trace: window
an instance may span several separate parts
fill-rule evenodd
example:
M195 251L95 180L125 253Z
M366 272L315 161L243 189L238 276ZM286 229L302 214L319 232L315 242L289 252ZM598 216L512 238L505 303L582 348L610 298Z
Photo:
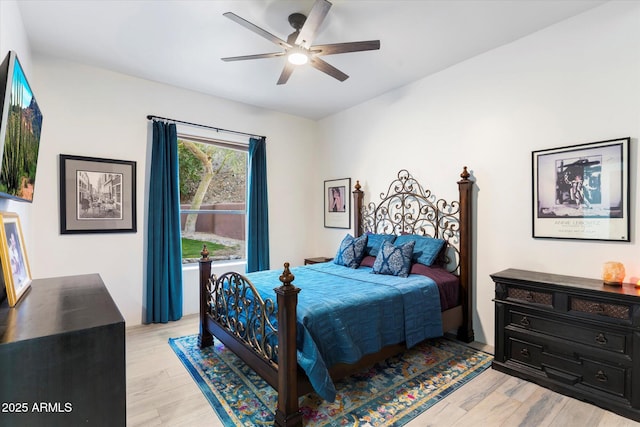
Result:
M246 259L246 187L248 167L248 145L231 141L224 141L201 137L178 134L179 185L181 209L181 223L183 263L196 262L205 243L210 253L210 257L215 260Z

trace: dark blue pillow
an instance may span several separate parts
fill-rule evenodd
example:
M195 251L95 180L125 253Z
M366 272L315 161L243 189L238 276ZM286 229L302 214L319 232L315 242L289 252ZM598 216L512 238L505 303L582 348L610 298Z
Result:
M366 255L376 257L380 248L383 242L387 241L392 244L396 238L396 235L384 234L368 234L368 240L366 250Z
M373 268L373 273L392 275L402 277L408 277L411 267L411 262L415 241L409 241L400 245L395 245L386 241L383 243L374 263Z
M365 254L365 251L368 239L367 235L365 235L355 238L348 233L342 241L334 259L334 263L340 265L352 268L358 268Z
M411 241L415 241L415 248L414 246L412 261L429 266L433 265L434 262L438 256L445 242L444 240L425 236L410 234L412 235L401 235L396 238L395 244L398 245Z

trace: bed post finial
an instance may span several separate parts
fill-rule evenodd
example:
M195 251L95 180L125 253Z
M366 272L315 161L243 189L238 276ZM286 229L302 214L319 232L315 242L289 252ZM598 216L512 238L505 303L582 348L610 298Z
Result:
M287 262L284 263L284 268L283 273L279 276L279 280L283 283L283 286L293 286L292 283L295 278L295 276L291 273L290 268L289 270L290 264Z
M467 169L467 166L464 166L463 169L462 173L460 175L461 179L465 181L469 179L470 178L470 174Z
M209 259L209 252L205 244L204 246L203 244L203 249L200 254L201 254L202 260L205 261Z

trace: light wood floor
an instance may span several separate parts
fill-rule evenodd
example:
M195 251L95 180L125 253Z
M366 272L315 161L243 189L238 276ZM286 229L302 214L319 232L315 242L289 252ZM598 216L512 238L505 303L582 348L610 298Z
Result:
M443 426L530 426L535 427L550 426L607 427L640 426L640 424L594 406L556 393L519 379L498 372L492 369L487 370L409 423L408 427ZM221 423L198 387L167 343L169 338L198 333L198 316L188 316L179 321L161 325L144 325L127 328L126 335L127 373L127 423L128 427L141 426L221 426Z

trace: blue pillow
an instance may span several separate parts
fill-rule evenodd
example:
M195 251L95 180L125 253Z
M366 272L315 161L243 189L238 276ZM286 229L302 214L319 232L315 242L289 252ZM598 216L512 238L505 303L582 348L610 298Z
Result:
M411 267L411 262L415 241L409 241L400 245L395 245L386 241L384 241L373 265L373 273L392 275L402 277L408 277Z
M412 260L415 262L429 266L433 265L433 264L440 252L445 242L444 240L420 235L401 235L396 238L395 243L397 245L405 243L409 241L415 241L415 245Z
M334 259L334 263L340 265L352 268L358 268L364 256L368 238L366 234L357 238L355 238L348 233L342 241Z
M383 242L387 241L392 244L396 238L396 235L384 234L368 234L368 240L366 250L366 255L376 257L380 248Z

